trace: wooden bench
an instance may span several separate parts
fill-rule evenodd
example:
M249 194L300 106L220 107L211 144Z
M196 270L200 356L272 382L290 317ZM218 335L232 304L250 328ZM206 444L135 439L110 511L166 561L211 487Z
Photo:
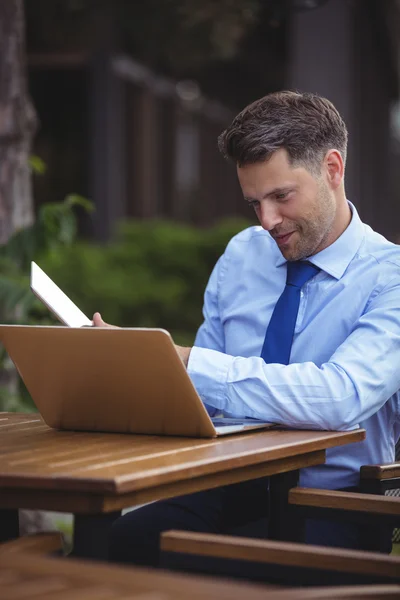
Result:
M161 543L164 565L179 569L182 564L184 569L193 564L188 557L206 557L214 560L214 569L222 573L228 572L224 566L231 563L229 572L235 570L243 576L266 581L287 581L311 584L320 580L326 580L326 573L334 574L328 581L334 581L337 575L349 574L349 581L356 583L400 583L400 557L376 553L294 543L219 535L215 535L180 531L170 531L162 534ZM287 567L305 571L307 577L292 576Z
M0 554L0 590L1 598L16 600L21 598L55 600L188 600L272 600L393 600L400 597L400 586L394 585L353 587L329 589L321 588L280 589L269 586L179 575L136 568L126 568L70 559L44 557L28 554Z

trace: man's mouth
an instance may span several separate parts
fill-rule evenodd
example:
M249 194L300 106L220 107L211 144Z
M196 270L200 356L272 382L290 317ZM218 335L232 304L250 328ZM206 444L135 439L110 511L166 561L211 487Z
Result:
M287 243L294 232L293 231L288 233L279 235L275 235L274 238L276 242L279 246L285 245Z

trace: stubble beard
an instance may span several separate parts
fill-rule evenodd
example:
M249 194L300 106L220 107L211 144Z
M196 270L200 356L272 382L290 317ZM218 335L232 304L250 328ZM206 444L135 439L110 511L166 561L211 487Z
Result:
M319 187L316 203L307 216L300 222L295 224L295 228L298 240L294 245L293 249L288 248L288 252L284 253L285 258L289 261L298 261L312 256L317 253L325 247L325 243L328 238L332 230L335 217L336 208L335 203L328 190L325 183L321 181Z

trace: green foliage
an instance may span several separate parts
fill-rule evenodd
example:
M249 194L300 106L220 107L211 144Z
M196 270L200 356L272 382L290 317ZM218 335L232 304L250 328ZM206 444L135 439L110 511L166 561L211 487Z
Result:
M74 208L79 205L87 212L91 212L93 208L90 201L76 194L66 196L63 202L45 204L41 206L35 223L29 227L16 231L5 245L0 248L0 274L14 269L19 273L29 271L30 262L53 248L62 247L71 244L75 240L77 232L77 222ZM2 290L0 285L0 295L3 296Z
M33 412L35 408L31 399L21 380L17 392L10 392L6 386L0 386L0 410L7 412Z
M190 226L159 221L131 222L122 224L114 241L106 246L81 242L62 250L56 249L43 256L40 265L90 318L96 310L100 312L105 321L121 326L160 327L168 329L177 343L189 344L193 342L196 331L202 320L201 312L204 289L212 269L232 235L250 224L244 221L228 220L208 230L201 230Z
M77 223L74 209L77 205L88 211L92 211L92 204L86 199L78 195L68 195L62 203L52 203L44 205L40 208L37 220L32 226L16 231L6 244L0 247L0 323L43 324L48 324L52 322L52 318L46 308L31 292L29 282L30 260L41 261L41 257L47 254L67 247L75 240L77 229ZM11 392L8 385L0 385L0 410L24 410L33 407L23 383L19 381L18 389ZM4 348L0 347L0 376L2 384L10 382L10 363Z
M44 324L57 323L48 310L31 292L29 286L29 262L34 259L89 317L98 310L106 321L120 326L161 327L168 329L176 342L185 345L191 345L202 319L202 306L204 289L213 267L231 237L251 223L241 220L227 220L208 230L162 221L135 221L122 224L115 238L110 244L102 246L89 242L73 242L76 229L75 217L72 210L76 203L90 210L90 204L76 197L68 197L63 204L43 206L35 227L16 233L8 248L2 248L0 254L0 308L1 322L16 322L28 324ZM21 381L17 394L10 394L0 387L0 410L26 410L34 407ZM0 356L0 369L6 358L5 351ZM17 236L22 245L14 243Z
M35 155L31 155L29 158L28 162L32 173L36 174L41 175L45 174L47 167L46 163L39 156Z

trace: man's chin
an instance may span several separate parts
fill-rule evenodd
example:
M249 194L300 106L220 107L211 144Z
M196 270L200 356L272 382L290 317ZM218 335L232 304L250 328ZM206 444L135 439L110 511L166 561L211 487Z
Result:
M280 248L280 250L283 256L287 261L292 262L302 260L310 256L303 251L302 253L299 249L286 247L287 248Z
M298 260L296 251L295 249L288 246L284 247L279 248L284 258L288 261L294 261Z

